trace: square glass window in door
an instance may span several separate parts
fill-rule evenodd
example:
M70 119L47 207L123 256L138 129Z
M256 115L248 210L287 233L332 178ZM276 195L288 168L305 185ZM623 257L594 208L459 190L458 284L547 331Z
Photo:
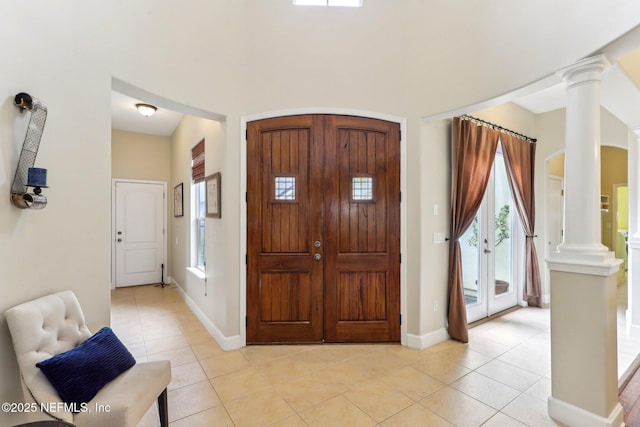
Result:
M357 201L369 201L373 200L373 177L352 177L352 200Z
M296 192L295 185L296 177L275 177L275 200L296 200Z

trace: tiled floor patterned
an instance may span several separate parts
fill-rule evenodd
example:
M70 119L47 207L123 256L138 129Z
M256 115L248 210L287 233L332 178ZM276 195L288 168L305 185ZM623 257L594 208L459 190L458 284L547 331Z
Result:
M249 346L235 351L223 352L173 287L142 286L112 290L112 328L139 361L169 359L172 364L172 380L169 386L169 416L172 427L265 426L281 427L296 426L499 426L553 426L560 425L548 417L546 400L550 393L550 360L549 309L523 308L472 328L468 345L449 340L420 351L392 344L300 345ZM153 406L138 426L158 426L157 411Z

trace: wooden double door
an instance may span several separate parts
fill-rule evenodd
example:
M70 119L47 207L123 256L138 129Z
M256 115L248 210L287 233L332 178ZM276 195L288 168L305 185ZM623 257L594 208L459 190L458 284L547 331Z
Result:
M391 342L400 340L400 129L397 123L358 117L325 115L300 115L249 122L247 126L248 249L247 260L247 343L286 342Z

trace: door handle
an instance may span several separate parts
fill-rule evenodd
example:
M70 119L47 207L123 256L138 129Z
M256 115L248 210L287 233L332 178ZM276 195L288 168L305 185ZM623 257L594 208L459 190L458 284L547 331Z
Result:
M485 248L484 251L485 254L491 253L491 250Z
M117 241L118 242L122 242L122 238L118 238Z
M322 259L322 255L318 253L316 253L315 255L314 253L313 259L316 261L320 261Z
M321 242L318 240L317 239L314 243L314 247L317 248L319 248L321 246Z

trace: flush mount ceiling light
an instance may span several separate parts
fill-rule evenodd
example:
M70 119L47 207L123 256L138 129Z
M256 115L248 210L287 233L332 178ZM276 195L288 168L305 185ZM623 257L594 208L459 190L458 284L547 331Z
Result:
M156 112L157 109L158 108L152 105L143 103L139 103L135 105L137 106L136 107L140 113L141 114L146 117L150 117L151 116Z

